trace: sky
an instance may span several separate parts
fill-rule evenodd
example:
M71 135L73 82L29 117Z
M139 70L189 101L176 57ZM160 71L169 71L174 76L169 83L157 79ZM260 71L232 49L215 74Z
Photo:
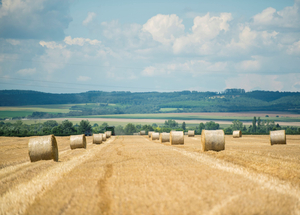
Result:
M0 90L10 89L33 90L54 93L76 93L94 90L144 92L155 91L164 92L188 90L193 91L209 91L220 92L230 88L241 88L247 91L259 90L282 91L300 91L300 0L254 0L250 1L230 0L153 0L149 1L133 0L89 0L85 1L73 0L0 0Z

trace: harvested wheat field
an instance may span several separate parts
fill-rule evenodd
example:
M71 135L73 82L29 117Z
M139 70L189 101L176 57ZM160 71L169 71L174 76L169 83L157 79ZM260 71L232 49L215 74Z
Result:
M71 150L70 146L69 137L56 137L59 153L59 163L52 160L30 163L27 146L29 138L0 137L0 214L7 214L171 214L300 214L300 136L287 136L287 145L270 145L268 136L249 136L245 135L241 138L234 138L228 134L224 151L217 152L211 151L201 152L200 136L189 137L185 136L184 145L171 145L167 142L162 144L159 140L151 141L148 137L138 136L116 136L99 145L92 144L92 137L87 137L87 147Z

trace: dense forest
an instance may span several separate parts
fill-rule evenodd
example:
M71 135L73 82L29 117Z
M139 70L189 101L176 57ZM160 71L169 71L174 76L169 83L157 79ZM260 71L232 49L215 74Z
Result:
M300 113L300 92L290 92L258 91L246 92L242 89L228 89L223 92L202 92L192 91L170 92L126 92L122 91L116 92L91 91L83 93L61 94L56 94L33 91L11 90L4 90L0 91L0 106L13 106L36 105L61 104L74 104L70 109L71 113L57 114L52 114L40 112L33 113L29 118L46 118L85 115L125 114L138 113L182 112L229 112L262 111L274 111ZM85 103L88 105L75 105ZM94 103L89 106L88 103Z

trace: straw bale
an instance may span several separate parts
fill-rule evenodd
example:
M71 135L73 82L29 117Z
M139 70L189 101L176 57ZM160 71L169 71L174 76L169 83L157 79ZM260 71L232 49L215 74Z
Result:
M110 131L106 131L105 134L106 134L106 138L110 138L111 137L111 133L113 132Z
M161 143L165 142L169 142L170 140L170 133L164 133L166 132L160 134L160 141Z
M151 140L159 140L159 133L155 132L152 132L151 135Z
M106 141L106 134L104 134L106 133L102 134L102 141Z
M56 139L54 135L49 135L47 136L37 137L29 139L28 145L28 149L29 155L31 162L33 162L41 160L51 160L58 161L58 156L59 158L57 143Z
M194 137L195 135L195 131L193 130L189 130L188 133L188 137Z
M242 132L239 130L235 130L237 131L233 131L233 138L237 138L242 137Z
M102 142L103 135L101 134L93 134L93 144L101 144Z
M171 145L178 145L182 144L183 146L184 142L184 132L182 131L171 131L170 134L170 141Z
M224 131L222 130L202 130L201 138L202 150L205 151L211 150L216 151L220 151L225 149L225 138Z
M140 135L145 135L146 133L144 130L142 131L140 131Z
M286 135L285 130L279 130L275 131L270 131L270 143L271 145L278 144L286 144Z
M155 132L153 131L148 131L148 137L151 138L151 133Z
M71 135L70 138L70 147L72 150L78 148L86 148L86 137L83 133L82 135Z

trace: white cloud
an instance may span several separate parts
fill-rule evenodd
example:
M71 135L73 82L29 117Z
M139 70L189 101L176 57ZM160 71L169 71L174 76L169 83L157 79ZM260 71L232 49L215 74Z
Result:
M159 42L163 44L169 44L175 40L175 38L183 34L184 32L184 26L182 23L182 19L179 19L179 18L176 14L166 15L159 14L151 18L144 24L142 29L144 32L148 32L152 35L153 39L154 40Z
M219 17L217 16L212 16L211 18L209 13L206 14L206 15L202 17L198 16L194 18L194 24L192 28L193 34L197 35L198 39L199 40L203 40L215 38L220 32L220 31L224 30L225 32L229 30L229 26L228 22L232 20L232 15L229 13L221 13Z
M256 71L260 69L261 67L260 62L257 60L245 60L238 64L237 68L238 70L249 71Z
M225 80L226 86L226 88L241 88L247 90L245 91L250 91L256 89L266 90L281 91L283 87L283 83L279 81L278 80L278 76L276 75L268 75L248 74L239 74L239 75L232 77L229 78Z
M45 69L43 70L47 72L50 74L60 69L64 68L73 56L72 52L70 50L64 49L46 49L45 53L41 56L38 57L38 59L33 59L39 61L44 62L43 64L42 62L42 67Z
M294 43L288 47L287 52L289 54L300 54L300 39L299 41Z
M72 20L69 14L70 0L63 0L65 1L57 0L1 0L2 3L0 7L0 37L4 38L17 39L36 39L53 40L60 39L64 38L64 30L67 29L69 24Z
M144 32L142 30L142 26L139 24L134 23L130 24L120 24L118 20L113 20L109 22L103 22L101 23L102 33L107 39L116 41L118 46L119 45L125 45L131 47L129 48L133 48L140 47L145 41L146 40L151 39L151 35L148 34L150 33ZM123 42L124 44L121 43Z
M88 43L92 45L98 45L102 42L101 41L94 39L96 40L92 40L88 38L74 38L73 40L71 36L67 36L66 38L65 36L64 42L69 45L77 45L82 46L86 43Z
M57 44L56 42L52 41L50 42L40 41L39 44L44 47L46 47L50 49L62 49L66 47L67 46L65 46L61 44Z
M18 40L10 39L6 39L7 42L15 46L15 45L19 45L20 43L20 41Z
M85 82L91 80L91 78L87 76L79 76L77 79L77 81Z
M83 25L87 25L89 23L96 17L96 13L92 12L88 12L88 16L86 18L82 23Z
M263 40L263 44L266 45L270 45L274 42L272 40L276 39L276 36L280 33L275 31L274 31L270 33L266 32L268 31L263 31L262 33L261 31L261 36Z
M299 28L300 26L300 18L299 9L300 1L296 0L294 5L290 7L286 7L282 10L277 12L275 8L270 7L264 10L260 13L254 16L253 19L253 24L262 27L268 27L266 26L293 28Z
M229 13L221 13L220 16L212 16L212 18L208 12L206 15L202 17L198 16L194 18L194 24L192 28L192 33L185 36L180 37L176 39L174 43L173 48L174 53L187 52L195 51L201 54L207 54L211 53L212 45L213 45L210 41L214 39L219 35L221 31L227 32L229 30L229 26L228 22L232 20L232 15Z
M255 39L257 38L258 34L256 31L252 31L249 26L241 26L240 29L241 30L239 34L239 40L237 43L233 38L232 40L228 47L236 47L244 49L248 49L247 48L255 45Z
M228 63L226 62L211 62L203 60L190 60L182 63L176 62L177 63L159 64L152 66L147 67L140 73L144 76L158 76L174 74L180 74L180 75L184 74L184 73L193 75L194 77L197 76L201 75L205 73L218 72L223 72L227 71Z
M141 74L144 76L150 76L148 77L154 76L157 69L155 67L151 66L150 66L148 67L147 67L143 70Z
M24 76L28 75L32 75L36 73L36 68L28 68L26 69L22 69L17 72L19 74Z
M293 90L300 91L300 81L296 82L295 82L292 87L293 87Z

